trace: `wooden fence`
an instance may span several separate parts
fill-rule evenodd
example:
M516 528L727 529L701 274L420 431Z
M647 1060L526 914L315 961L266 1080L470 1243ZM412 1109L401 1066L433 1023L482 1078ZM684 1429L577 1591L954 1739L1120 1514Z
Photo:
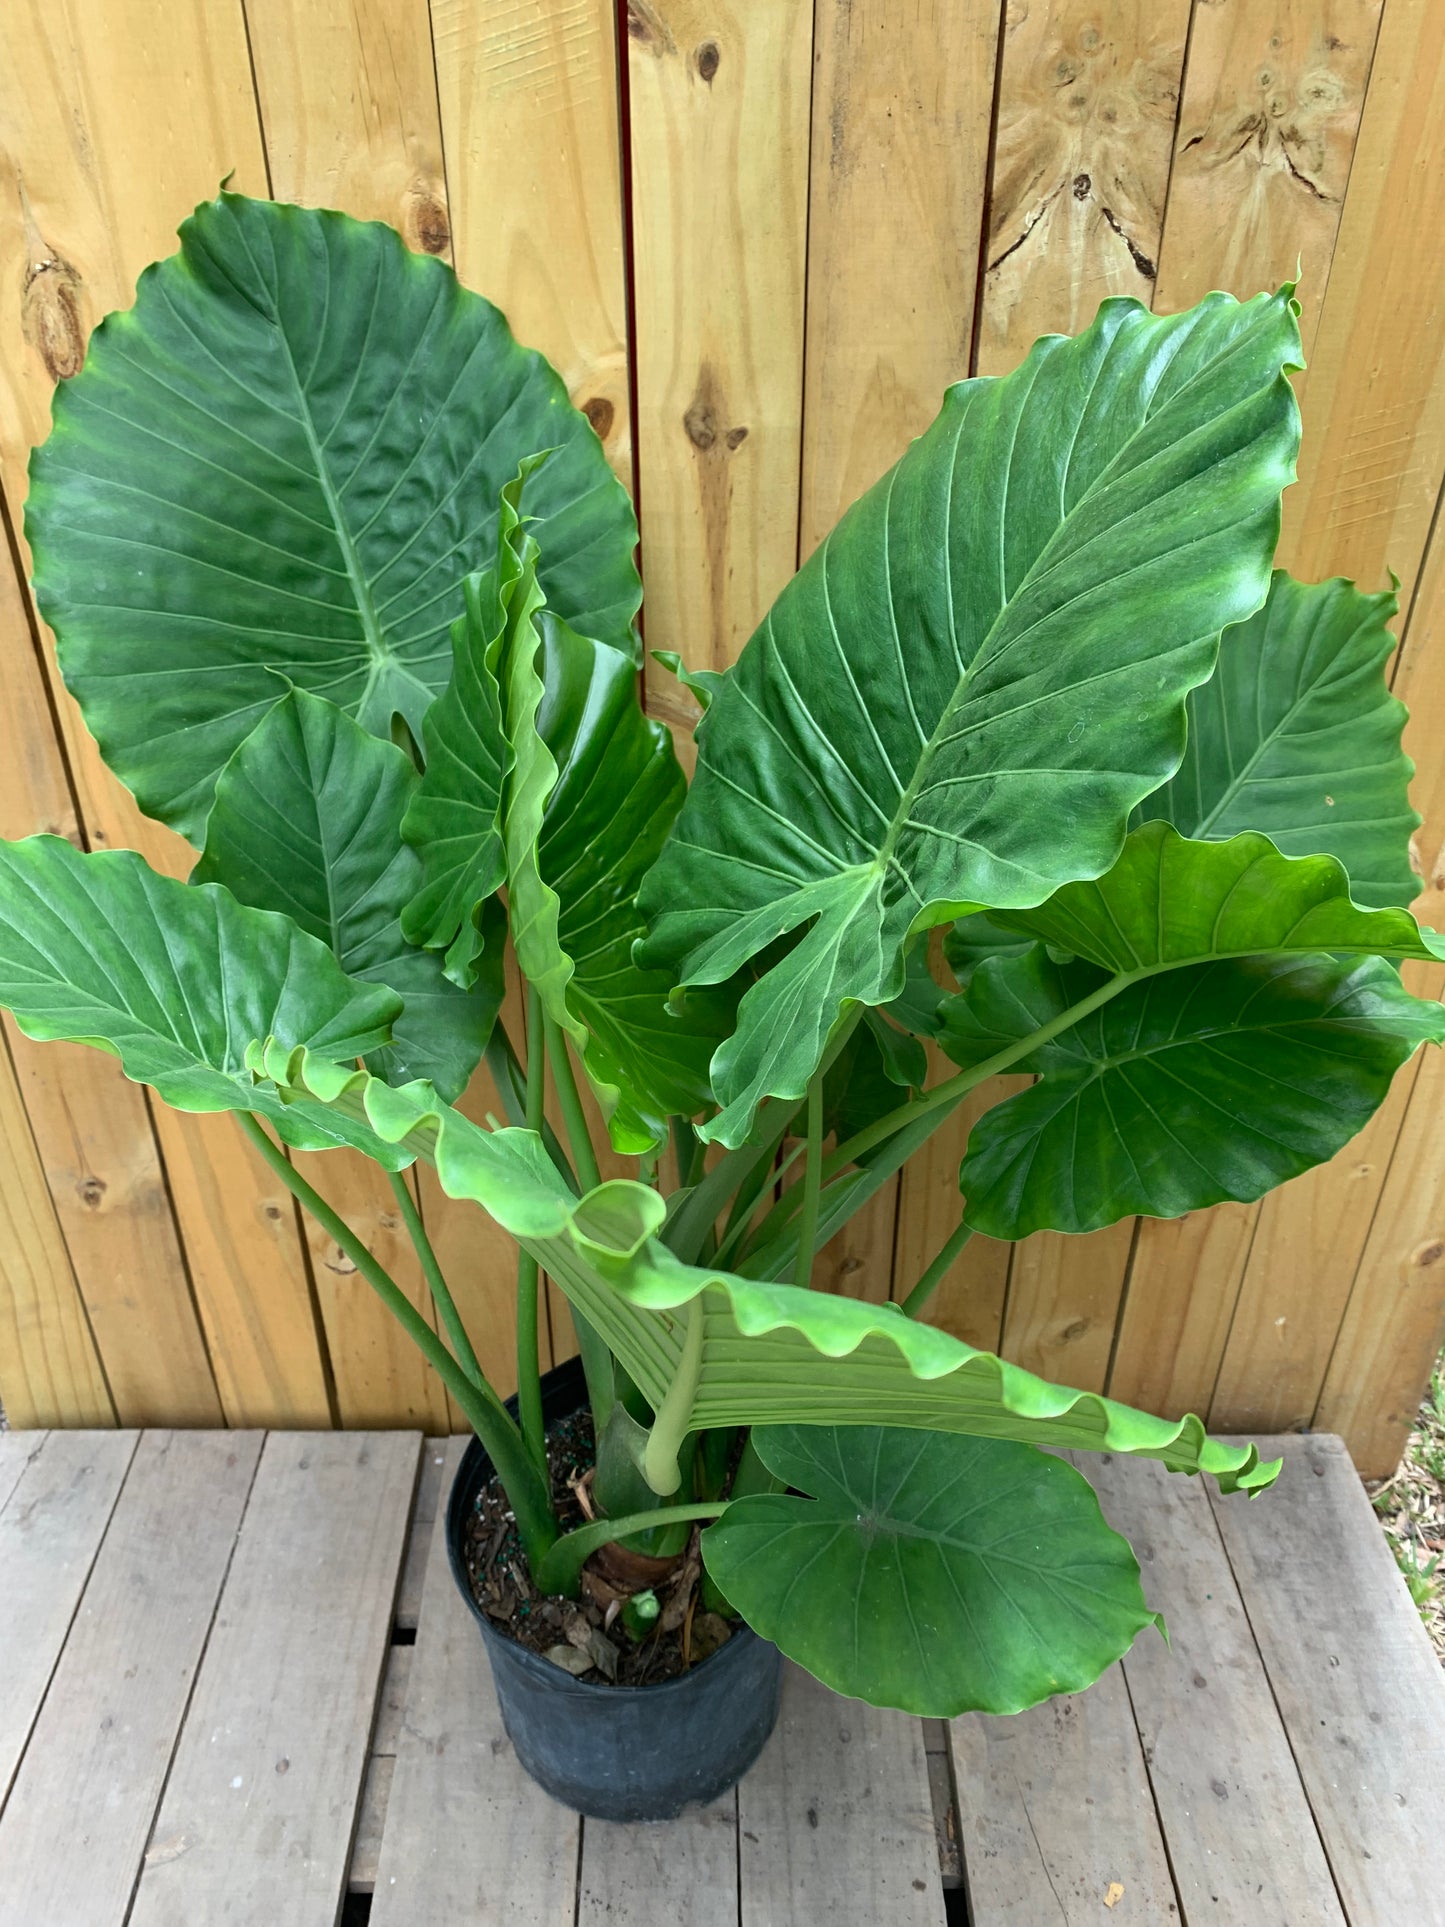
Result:
M519 336L553 357L640 501L649 644L721 666L836 515L929 420L951 378L1008 370L1039 332L1082 326L1102 296L1123 292L1172 310L1221 285L1243 295L1303 271L1305 457L1286 506L1285 561L1300 575L1402 580L1396 687L1411 705L1425 914L1445 914L1445 531L1434 533L1445 459L1445 6L1434 0L998 0L430 0L7 0L0 22L0 475L8 555L0 555L0 833L60 832L92 848L126 843L180 872L190 853L141 816L89 745L29 600L21 519L28 448L46 433L50 388L81 366L87 334L218 182L385 219L505 307ZM305 1226L230 1121L169 1114L94 1051L29 1043L10 1027L0 1057L0 1395L16 1423L451 1424L445 1397L334 1246ZM1046 1374L1170 1413L1193 1407L1221 1428L1341 1430L1368 1472L1390 1468L1445 1323L1445 1054L1410 1065L1380 1115L1334 1162L1257 1205L966 1250L941 1298L941 1322ZM963 1121L823 1255L826 1284L881 1296L936 1248L951 1219ZM476 1215L451 1208L423 1176L422 1205L489 1360L506 1380L510 1258ZM424 1302L386 1190L361 1161L331 1154L309 1175ZM651 687L654 711L683 726L672 684ZM566 1350L565 1310L554 1303L552 1344Z

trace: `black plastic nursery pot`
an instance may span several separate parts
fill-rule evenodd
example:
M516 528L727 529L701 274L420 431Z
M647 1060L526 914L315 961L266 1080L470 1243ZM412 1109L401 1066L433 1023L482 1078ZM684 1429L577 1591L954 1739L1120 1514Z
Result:
M782 1664L779 1650L741 1625L715 1653L679 1677L643 1687L621 1687L580 1681L507 1636L482 1612L471 1591L465 1558L466 1530L480 1489L493 1478L493 1463L475 1437L464 1456L447 1502L447 1542L453 1576L483 1635L505 1727L523 1767L552 1796L585 1815L622 1822L674 1819L687 1803L711 1801L731 1786L756 1759L774 1728L778 1712ZM572 1360L543 1377L543 1416L550 1426L586 1405L586 1385L579 1361Z

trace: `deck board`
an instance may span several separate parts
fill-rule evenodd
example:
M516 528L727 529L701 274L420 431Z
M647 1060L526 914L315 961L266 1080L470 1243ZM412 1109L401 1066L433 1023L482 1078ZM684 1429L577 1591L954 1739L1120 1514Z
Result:
M139 1438L136 1432L54 1432L27 1458L0 1515L0 1803L5 1803Z
M419 1435L403 1433L272 1434L268 1436L138 1888L130 1927L199 1927L199 1923L285 1922L287 1927L334 1927L341 1901L393 1612L420 1447Z
M1153 1462L1104 1456L1081 1461L1110 1522L1129 1538L1139 1559L1149 1603L1165 1615L1171 1644L1147 1629L1122 1663L1185 1919L1218 1927L1345 1927L1345 1920L1283 1726L1200 1480L1172 1474Z
M1390 1927L1445 1918L1445 1673L1423 1639L1417 1614L1341 1440L1325 1437L1260 1441L1265 1455L1288 1454L1275 1506L1216 1501L1215 1511L1233 1571L1290 1737L1292 1749L1351 1927Z
M960 1842L968 1873L974 1927L1079 1927L1108 1918L1117 1927L1167 1927L1181 1918L1123 1672L1116 1664L1085 1694L1060 1697L1013 1718L967 1715L950 1723L959 1811Z
M919 1721L838 1699L790 1666L778 1732L736 1793L663 1829L582 1822L526 1779L504 1734L480 1637L451 1579L440 1515L464 1442L372 1435L86 1433L0 1435L0 1735L19 1771L0 1819L0 1927L210 1927L210 1923L334 1927L345 1888L372 1895L371 1927L845 1927L941 1927L940 1838L961 1846L975 1927L1198 1927L1431 1927L1439 1919L1445 1818L1445 1683L1342 1446L1327 1437L1272 1441L1288 1460L1280 1485L1258 1501L1223 1500L1146 1462L1078 1457L1113 1521L1136 1541L1150 1600L1168 1616L1172 1649L1150 1632L1094 1689L1009 1720Z
M0 1823L0 1927L77 1927L124 1918L230 1558L263 1441L260 1433L153 1432L141 1437Z
M791 1663L786 1669L779 1723L757 1764L739 1785L739 1851L742 1921L749 1927L814 1927L831 1922L887 1923L889 1927L939 1927L945 1917L921 1721L836 1696Z
M576 1816L542 1796L520 1767L504 1731L480 1635L451 1578L445 1541L443 1504L434 1524L421 1528L428 1534L428 1554L404 1717L386 1809L369 1927L511 1927L511 1922L569 1927L574 1917L580 1824ZM448 1485L467 1443L460 1439L449 1442L445 1472Z

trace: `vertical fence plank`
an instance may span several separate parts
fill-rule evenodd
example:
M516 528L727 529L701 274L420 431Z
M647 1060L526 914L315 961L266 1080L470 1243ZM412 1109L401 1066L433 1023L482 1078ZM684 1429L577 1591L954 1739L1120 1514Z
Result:
M520 340L547 353L600 436L613 467L625 482L632 477L615 7L610 0L433 0L432 21L456 264L461 279L502 306Z
M1128 0L1104 10L1085 0L1040 0L1039 4L1007 10L999 75L996 137L978 351L978 373L1001 374L1015 367L1039 334L1083 328L1106 296L1127 293L1147 302L1152 295L1169 180L1171 152L1189 20L1189 0ZM1127 1227L1082 1239L1041 1232L1012 1250L1003 1343L1008 1356L1074 1383L1103 1386L1133 1235Z
M1438 249L1414 247L1409 237L1436 232L1445 216L1445 189L1430 146L1445 116L1445 12L1418 0L1390 0L1383 17L1311 368L1303 381L1304 442L1298 486L1286 492L1283 560L1300 575L1348 574L1370 589L1383 584L1391 567L1401 576L1408 610L1445 470L1445 260ZM1410 1156L1415 1135L1436 1128L1427 1111L1404 1104L1409 1085L1404 1080L1381 1116L1334 1160L1273 1195L1264 1207L1234 1316L1239 1336L1209 1415L1212 1425L1227 1428L1244 1422L1297 1423L1313 1408L1352 1277L1351 1317L1391 1326L1404 1285L1388 1263L1375 1270L1370 1288L1363 1258L1393 1154ZM1362 1346L1354 1355L1384 1377L1364 1379L1358 1389L1359 1433L1338 1421L1352 1448L1379 1455L1392 1379L1382 1355ZM1415 741L1439 735L1427 709L1417 722ZM1434 973L1417 973L1414 982L1431 993ZM1410 1362L1406 1376L1424 1372L1424 1357ZM1209 1290L1211 1281L1201 1275L1192 1289Z
M1120 1311L1114 1357L1106 1389L1110 1396L1168 1418L1207 1411L1213 1394L1255 1228L1256 1211L1253 1205L1226 1204L1168 1221L1140 1219L1129 1275L1127 1294Z
M722 669L729 664L796 566L799 482L812 0L719 0L628 0L636 324L635 357L649 649L676 649L691 667ZM648 700L651 711L690 733L697 709L666 671L648 659Z
M5 1067L17 1111L6 1129L23 1169L34 1174L36 1157L48 1180L47 1190L15 1216L31 1233L17 1258L14 1289L30 1298L25 1324L38 1336L66 1334L62 1355L82 1369L72 1396L95 1416L110 1416L103 1370L127 1422L182 1417L193 1423L216 1423L220 1410L191 1299L144 1094L126 1080L117 1063L76 1045L33 1044L6 1018L13 1064ZM43 832L79 838L75 810L34 644L23 591L5 544L0 547L0 668L6 699L0 725L14 745L0 757L0 834L13 837ZM143 1292L156 1313L157 1329L135 1314ZM60 1400L64 1410L73 1393L50 1379L47 1394ZM48 1234L58 1231L68 1255L62 1268ZM77 1319L77 1284L90 1317ZM85 1351L99 1346L99 1360L84 1364ZM49 1288L48 1307L32 1295Z
M455 264L462 281L502 306L518 339L548 355L598 434L615 472L630 485L632 459L615 7L604 0L433 0L432 23ZM448 1201L428 1171L420 1180L427 1222L482 1363L500 1389L515 1383L513 1288L516 1248L477 1208ZM463 1108L480 1120L504 1111L485 1067L476 1076ZM525 1055L522 997L515 984L501 1018L520 1054ZM551 1321L561 1357L575 1350L564 1300L553 1291Z
M1318 324L1379 25L1382 0L1226 0L1194 9L1154 302L1161 312L1181 311L1217 287L1243 297L1300 275L1301 328L1307 356Z
M450 228L429 17L424 0L319 0L300 8L287 0L245 0L271 190L280 198L337 207L356 217L394 224L413 249L443 255L450 251ZM322 1228L302 1220L341 1422L355 1427L412 1426L439 1432L449 1424L446 1393L411 1341ZM362 1156L348 1152L302 1157L297 1167L371 1249L431 1323L436 1317L385 1175Z
M78 370L89 330L106 310L129 302L139 268L173 248L177 221L230 173L237 188L265 193L266 182L244 25L239 8L192 0L131 0L102 10L24 0L7 15L8 62L0 71L0 284L13 291L0 310L0 480L18 511L29 447L46 433L52 383ZM122 1418L214 1423L221 1415L196 1316L244 1368L245 1348L224 1342L237 1317L277 1321L305 1337L306 1273L290 1219L274 1220L274 1185L233 1129L155 1109L116 1074L99 1105L91 1105L69 1047L45 1046L45 1058L16 1055L30 1115ZM94 847L133 845L162 869L183 873L193 858L179 838L142 818L102 762L54 673L46 635L46 659L76 786L84 836ZM313 1336L287 1367L290 1386L278 1406L265 1383L228 1386L231 1416L314 1416L322 1374ZM111 1343L133 1349L134 1365L111 1367Z
M999 22L999 0L917 0L906 8L888 0L826 0L816 10L809 217L804 416L799 538L802 558L816 547L844 509L890 465L932 420L948 383L968 375ZM822 1288L886 1298L895 1261L895 1230L901 1233L900 1200L922 1193L936 1200L938 1186L906 1175L892 1180L820 1255L816 1281ZM960 1208L954 1159L951 1210L934 1246L957 1224Z
M104 1426L114 1423L114 1412L68 1254L60 1231L6 1044L0 1038L0 1167L6 1175L0 1194L0 1398L10 1422L17 1427Z
M441 255L448 251L449 227L427 0L244 0L272 192L278 198L340 209L358 218L380 220L397 227L412 249Z
M1038 4L1008 9L1000 74L996 146L991 189L987 267L979 344L979 373L996 374L1014 367L1038 334L1074 331L1087 325L1101 300L1116 293L1150 299L1158 259L1190 9L1188 0L1120 0L1106 9L1089 0L1038 0Z
M1286 492L1282 561L1301 577L1346 574L1368 589L1383 585L1387 567L1401 576L1407 596L1416 580L1445 467L1445 332L1439 321L1445 298L1445 252L1420 242L1445 227L1445 179L1436 148L1445 118L1445 12L1431 0L1391 0L1383 16L1321 320L1302 394L1306 430L1297 486Z
M968 374L1000 11L998 0L822 0L817 8L808 243L808 291L800 546L806 558L841 514L935 417L946 385Z
M7 1016L0 1046L0 1187L0 1396L14 1425L104 1425L114 1422L114 1411L10 1054L41 1049L20 1036ZM4 690L8 743L0 758L0 836L17 837L40 831L61 836L75 833L74 807L32 644L22 587L0 540L0 677ZM96 1101L122 1077L117 1065L90 1052L82 1068L94 1086Z

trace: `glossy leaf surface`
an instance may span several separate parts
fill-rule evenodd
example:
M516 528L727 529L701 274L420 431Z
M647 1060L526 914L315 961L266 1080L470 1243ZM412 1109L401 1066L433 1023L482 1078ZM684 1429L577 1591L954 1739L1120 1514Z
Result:
M839 1694L929 1717L1020 1712L1055 1693L1082 1691L1129 1648L1140 1629L1162 1622L1145 1605L1136 1558L1123 1538L1105 1523L1091 1487L1071 1466L1028 1445L902 1430L853 1427L756 1427L750 1438L765 1467L793 1491L737 1499L701 1539L706 1567L748 1624Z
M1189 742L1178 774L1140 806L1142 819L1166 819L1186 836L1226 838L1246 829L1264 831L1288 855L1329 853L1345 865L1356 900L1370 906L1409 905L1420 888L1409 862L1409 839L1420 820L1406 793L1413 767L1399 744L1406 708L1388 690L1383 673L1397 642L1384 624L1398 609L1394 593L1365 595L1341 579L1306 586L1277 571L1264 608L1224 633L1215 676L1189 696Z
M255 1085L243 1061L248 1042L259 1032L344 1059L382 1048L402 1001L385 986L357 984L344 975L329 948L283 917L247 908L218 886L193 887L155 873L135 851L83 854L63 839L42 836L0 845L0 999L26 1035L39 1040L71 1040L94 1045L118 1057L127 1076L152 1087L167 1103L189 1111L253 1110L267 1117L284 1139L303 1149L361 1142L390 1166L408 1160L322 1105L283 1103L273 1089Z
M142 275L134 309L110 316L91 336L84 371L57 389L53 432L34 457L27 515L40 606L59 637L61 668L104 755L146 810L198 841L218 771L280 693L271 669L340 705L383 739L399 714L419 741L423 715L449 674L448 625L461 610L461 578L487 558L496 493L524 454L557 449L528 504L545 532L544 586L554 609L632 655L638 594L632 509L593 432L546 361L515 343L498 309L460 286L445 262L408 252L391 227L224 193L182 225L180 252Z
M1387 962L1268 956L1189 968L1132 984L1092 1011L1087 1002L1110 982L1089 965L1059 965L1038 951L1014 964L985 964L970 985L970 1023L955 1036L960 1053L982 1061L1045 1024L1061 1024L1061 1034L1013 1061L1013 1068L1039 1072L1039 1082L988 1111L972 1131L960 1176L967 1223L991 1236L1016 1239L1038 1229L1091 1231L1133 1214L1170 1217L1228 1199L1249 1200L1333 1155L1370 1119L1399 1067L1420 1043L1445 1038L1441 1007L1410 997Z
M1284 371L1300 359L1289 293L1241 304L1216 295L1179 317L1154 317L1132 300L1109 300L1082 336L1041 340L1014 374L956 385L934 424L847 515L788 586L717 691L698 729L698 776L643 898L652 927L645 954L688 984L721 983L779 935L808 930L741 1003L739 1028L712 1063L720 1114L707 1129L724 1144L740 1143L764 1094L800 1095L846 1002L885 1003L902 992L908 934L976 908L1037 904L1064 881L1104 871L1117 855L1129 811L1176 768L1184 746L1185 695L1211 673L1220 629L1252 613L1266 593L1282 488L1292 475L1299 419Z
M420 778L405 752L369 734L333 703L294 689L267 714L221 772L194 881L222 883L243 903L284 914L332 950L343 970L356 981L388 985L404 1002L389 1045L371 1056L370 1067L391 1083L427 1078L449 1099L459 1095L479 1060L502 1001L503 932L497 930L486 967L469 992L447 981L439 957L406 942L399 915L420 882L421 861L400 839L401 820Z

